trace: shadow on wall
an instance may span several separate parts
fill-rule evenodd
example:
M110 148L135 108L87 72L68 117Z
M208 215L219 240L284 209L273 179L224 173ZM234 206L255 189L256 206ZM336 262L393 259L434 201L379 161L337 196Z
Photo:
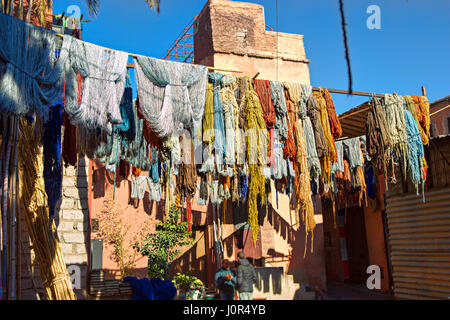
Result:
M286 273L292 275L295 283L299 283L303 285L307 284L320 291L322 290L326 290L326 278L323 236L323 224L319 224L315 227L313 240L309 234L306 239L306 234L303 226L293 233L292 252L290 262ZM313 250L311 253L311 241L313 241ZM306 256L305 253L305 244L306 246Z
M282 281L284 274L283 267L267 267L263 268L255 268L257 276L257 282L254 287L259 291L263 293L270 293L270 282L272 285L272 289L273 289L272 293L278 295L282 294Z
M196 229L198 230L193 230L193 236L195 240L194 244L185 252L177 259L174 261L170 270L170 277L172 277L177 273L184 273L198 278L205 284L207 283L206 264L205 237L204 229L202 230Z

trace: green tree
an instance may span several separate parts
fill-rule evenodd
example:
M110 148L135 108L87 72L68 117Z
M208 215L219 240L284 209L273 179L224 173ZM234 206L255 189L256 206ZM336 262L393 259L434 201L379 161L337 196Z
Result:
M166 281L169 277L169 272L172 262L179 256L179 247L193 243L191 238L192 232L188 232L188 228L189 222L179 222L180 212L176 205L173 204L169 212L167 221L158 223L154 233L146 235L142 243L136 243L135 248L137 251L148 258L148 274L150 278L159 278Z

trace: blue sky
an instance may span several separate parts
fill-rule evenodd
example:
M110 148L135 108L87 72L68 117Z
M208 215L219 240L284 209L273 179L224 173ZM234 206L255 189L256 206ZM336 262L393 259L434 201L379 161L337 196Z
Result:
M426 87L430 102L434 101L450 94L450 0L344 0L353 76L353 90L360 91L420 95L422 84ZM144 0L103 0L98 16L84 26L84 40L112 48L159 58L163 56L172 43L190 20L200 12L207 0L161 0L161 15L148 8ZM347 89L348 81L339 11L338 0L278 0L278 30L282 32L303 34L307 58L311 60L310 71L312 85L340 89ZM366 101L368 98L333 94L338 113L342 113ZM370 5L378 5L381 10L381 30L369 30L365 24L370 15L365 12ZM259 1L246 1L265 5L266 24L276 30L276 0L261 0ZM88 13L84 0L54 0L54 13L65 12L70 5L78 5L86 17Z

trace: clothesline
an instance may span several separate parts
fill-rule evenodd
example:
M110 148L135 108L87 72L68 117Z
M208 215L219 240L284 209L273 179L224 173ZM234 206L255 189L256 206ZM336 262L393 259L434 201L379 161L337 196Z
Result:
M239 73L243 73L242 71L236 70L231 70L218 68L207 66L208 69L218 71L228 72ZM128 53L129 56L135 58L137 58L137 55L132 53ZM127 66L129 68L133 68L135 67L134 64L128 63ZM57 33L56 35L61 38L65 37L64 36L64 35Z
M375 96L381 98L385 96L385 94L379 93L364 92L354 91L350 93L351 92L347 90L327 88L327 90L331 93L343 94L347 94L359 96L365 96L370 97ZM224 72L239 73L243 74L244 72L237 70L226 69L207 66L208 70L220 71ZM313 87L313 91L320 91L324 89L326 89L322 87ZM128 63L126 68L130 68L134 69L135 67L136 66L132 63ZM132 53L128 53L129 57L137 58L137 55ZM422 87L422 90L423 96L427 96L426 95L425 87ZM65 36L64 35L57 33L57 36L62 38ZM259 76L259 72L252 78L255 79Z

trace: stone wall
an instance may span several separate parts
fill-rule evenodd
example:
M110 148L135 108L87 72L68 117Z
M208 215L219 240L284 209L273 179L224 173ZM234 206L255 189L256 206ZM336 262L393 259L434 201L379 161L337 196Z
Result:
M88 183L88 159L83 158L79 160L77 168L73 167L63 168L62 197L56 209L55 220L59 242L66 264L73 278L74 289L78 299L85 299L86 297L88 263L89 229ZM34 253L31 246L27 228L23 216L21 216L20 224L21 234L21 298L26 300L45 299L45 291L43 287Z
M56 222L60 244L64 257L67 266L75 266L80 268L80 289L75 291L79 299L85 297L86 283L86 278L88 269L89 237L89 214L88 191L88 167L89 161L86 157L79 160L77 168L72 167L64 168L62 201L61 202L59 212L59 218Z

